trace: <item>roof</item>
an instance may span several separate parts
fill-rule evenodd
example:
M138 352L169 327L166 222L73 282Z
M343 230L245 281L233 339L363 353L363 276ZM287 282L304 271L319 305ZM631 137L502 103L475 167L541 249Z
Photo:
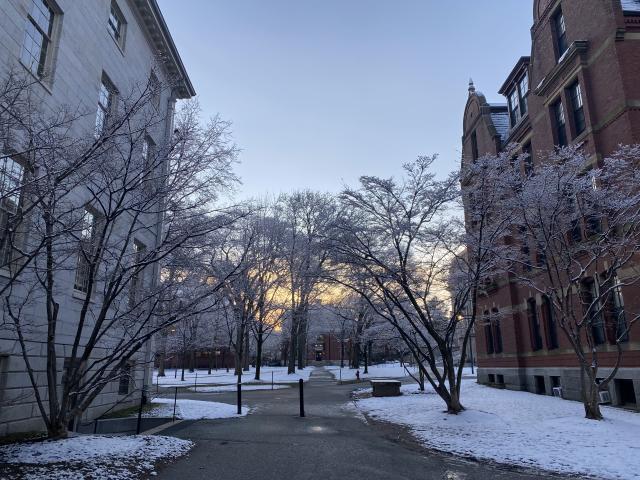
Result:
M529 65L530 60L530 56L522 56L517 62L509 74L507 78L501 87L498 93L505 95L507 91L520 74L524 67Z
M640 0L621 0L621 4L623 12L632 12L640 14Z
M510 120L507 106L503 104L490 104L490 113L491 119L495 128L497 132L500 136L502 142L504 142L508 136L510 128Z
M175 76L178 82L177 89L177 97L183 99L195 96L196 92L190 80L167 25L161 12L156 0L132 0L142 20L149 33L151 41L163 60L170 75Z

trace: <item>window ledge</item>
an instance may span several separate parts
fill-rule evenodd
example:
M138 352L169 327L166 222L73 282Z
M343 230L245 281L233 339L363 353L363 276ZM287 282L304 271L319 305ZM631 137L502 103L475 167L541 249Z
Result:
M49 95L53 94L51 87L52 86L47 83L47 81L42 78L39 77L32 72L31 68L29 68L20 58L19 62L22 67L27 71L29 75L39 83Z
M72 291L72 298L79 300L84 302L86 300L87 294L78 290L74 288ZM89 299L89 303L95 303L93 297Z
M542 80L534 90L535 95L540 96L544 96L548 94L560 79L570 65L572 60L579 57L581 62L586 62L586 54L588 47L588 41L584 40L575 40L569 47L558 62Z
M111 31L110 31L108 27L107 28L107 29L109 36L113 41L116 45L122 56L124 57L125 55L123 46L119 40L115 38Z

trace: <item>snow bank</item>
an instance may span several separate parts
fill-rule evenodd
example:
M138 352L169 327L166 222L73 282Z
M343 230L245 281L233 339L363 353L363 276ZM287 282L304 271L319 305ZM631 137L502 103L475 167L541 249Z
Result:
M236 385L222 385L220 386L208 386L190 387L189 390L202 393L211 393L232 392L236 392ZM271 385L262 385L242 384L242 391L265 390L273 390ZM289 388L289 385L274 385L273 389L280 389Z
M407 426L425 446L457 454L511 464L610 479L640 479L640 414L609 407L603 409L604 421L585 420L582 404L553 397L496 389L480 385L471 380L464 380L462 387L462 402L467 410L457 416L444 413L444 402L434 393L423 395L404 395L400 397L362 399L357 401L357 408L375 418ZM415 392L416 385L402 386L403 393Z
M237 384L237 378L232 371L227 373L225 369L215 370L209 375L207 370L200 370L196 372L191 372L185 371L185 381L181 381L181 371L170 370L166 369L164 377L157 377L157 369L154 373L153 379L154 385L158 384L161 386L190 386L203 384L204 385L224 384L233 385ZM272 379L272 372L274 383L296 383L301 379L308 381L310 375L316 367L307 367L292 374L287 374L287 367L261 367L261 380L254 380L255 370L253 367L247 372L243 372L242 381L249 383L259 383L270 384Z
M359 369L361 379L398 378L402 378L407 377L411 374L417 377L417 367L406 364L402 365L398 362L390 362L388 363L370 365L368 368L369 374L364 374L364 366ZM345 381L356 380L356 369L346 368L341 368L338 366L327 366L326 368L337 380L341 379ZM472 376L470 368L464 368L463 375L468 376Z
M237 406L224 403L207 401L184 399L178 399L176 405L176 417L185 420L215 419L237 417ZM159 403L163 405L145 413L145 416L152 417L172 417L174 401L172 398L154 398L151 403ZM249 411L249 407L242 407L242 416L246 415Z
M0 447L0 461L19 467L21 472L28 478L67 479L107 479L111 480L132 479L153 471L155 462L159 460L172 460L187 453L194 445L191 441L165 436L114 436L80 435L61 440L29 443L13 444Z

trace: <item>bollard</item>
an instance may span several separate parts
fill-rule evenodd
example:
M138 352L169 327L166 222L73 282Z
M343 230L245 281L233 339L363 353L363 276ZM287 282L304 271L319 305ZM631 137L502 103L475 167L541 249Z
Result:
M172 421L175 421L176 410L177 396L178 391L178 387L175 387L174 401L173 416Z
M299 379L299 392L300 412L300 417L305 417L304 404L303 380L304 379Z
M139 409L138 413L136 431L136 435L140 434L141 428L142 410L143 412L144 398L145 398L144 391L142 391L141 394Z
M240 415L242 414L241 401L241 384L239 381L237 384L237 414Z

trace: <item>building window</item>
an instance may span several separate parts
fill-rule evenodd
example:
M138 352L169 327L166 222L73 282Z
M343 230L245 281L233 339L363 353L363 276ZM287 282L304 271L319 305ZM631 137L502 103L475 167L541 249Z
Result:
M508 99L510 116L511 126L515 126L521 117L519 103L519 98L518 93L516 88L509 94Z
M486 351L489 355L494 353L494 342L493 335L489 313L488 309L483 315L483 320L485 337L486 347Z
M129 308L134 308L140 299L140 293L144 285L144 268L142 265L146 252L146 246L141 242L137 240L134 240L133 247L134 250L133 255L133 260L131 281L129 293Z
M95 244L97 229L97 215L85 207L80 225L79 246L74 286L74 290L84 293L88 293L91 276L90 268Z
M580 135L585 129L585 118L583 105L583 101L580 83L576 81L569 89L575 132L575 136Z
M604 321L601 307L599 299L598 285L593 278L587 278L582 281L580 290L582 303L584 314L589 322L594 345L600 345L605 343L605 336Z
M24 40L21 56L21 61L35 75L40 78L46 76L46 65L48 53L50 49L53 26L54 12L46 0L32 0L30 11L28 15Z
M501 332L500 317L499 312L497 308L493 308L491 316L492 316L493 331L494 343L494 349L495 353L502 353L503 349L502 337Z
M120 374L118 391L118 395L125 395L129 394L129 391L131 379L131 365L127 364L128 365L124 366Z
M471 140L472 158L473 162L477 161L477 160L479 156L478 149L477 136L475 130L471 135Z
M528 74L526 71L524 75L518 83L519 98L520 108L522 116L526 114L528 110L528 97L529 91Z
M10 263L15 230L14 222L20 203L22 182L24 173L24 168L20 163L9 157L5 157L0 163L0 268L5 267Z
M531 336L531 343L533 351L537 351L542 349L542 338L540 332L540 326L538 317L536 309L536 302L534 298L529 298L527 301L527 313Z
M562 147L567 146L566 123L563 106L561 100L557 100L552 106L552 110L554 118L556 138L555 137L557 147Z
M568 48L567 40L566 35L566 29L564 16L561 10L558 10L553 19L555 34L557 56L559 60Z
M548 296L546 295L542 296L541 312L546 333L547 347L548 350L552 350L558 348L558 343L557 328L551 302Z
M104 134L105 130L107 127L108 121L112 111L115 92L115 88L106 75L103 74L98 97L98 107L96 116L95 135L97 138Z
M123 48L124 46L124 36L126 24L124 17L116 2L112 0L111 4L109 17L108 22L108 28L111 35L120 47Z
M603 287L606 293L604 302L605 306L604 311L606 318L607 329L610 343L613 344L626 342L629 340L628 329L624 309L624 301L620 282L618 276L614 274L610 279L605 273L603 276ZM611 289L608 285L612 285Z

